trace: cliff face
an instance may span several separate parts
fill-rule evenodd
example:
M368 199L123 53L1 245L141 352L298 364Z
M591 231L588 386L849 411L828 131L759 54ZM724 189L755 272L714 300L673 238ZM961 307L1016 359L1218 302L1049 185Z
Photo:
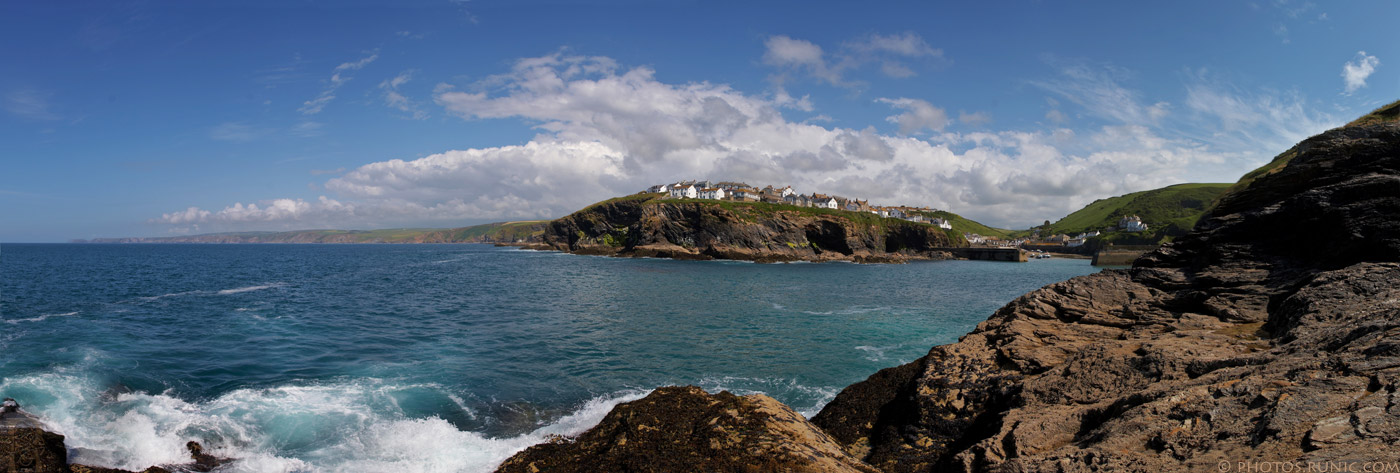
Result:
M784 209L778 206L723 205L701 202L649 201L638 197L604 202L552 222L546 229L539 247L583 254L662 257L682 259L733 259L765 262L800 261L900 262L912 259L942 259L950 257L937 249L967 245L965 241L933 226L854 213L814 212L804 209Z
M1192 234L1140 259L1133 269L1102 272L1042 288L1012 301L954 344L936 347L916 362L884 370L846 389L810 421L853 458L882 471L1264 471L1258 462L1329 462L1359 471L1370 462L1394 462L1400 430L1400 125L1378 124L1333 130L1305 141L1282 156L1285 162L1239 186L1204 217ZM598 440L553 446L547 456L577 459L600 471L631 471L624 465L594 453L618 447L622 442ZM648 429L681 429L703 439L710 434L671 423L669 415L643 426L604 421L613 439ZM717 449L711 453L760 462L766 456L751 449ZM716 400L701 397L672 411L700 411ZM673 447L656 443L659 456Z

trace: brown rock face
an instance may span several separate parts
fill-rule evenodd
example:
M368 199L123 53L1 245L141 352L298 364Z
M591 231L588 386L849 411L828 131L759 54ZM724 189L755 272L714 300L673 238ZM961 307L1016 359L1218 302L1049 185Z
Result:
M797 261L901 262L913 259L942 259L950 257L938 249L967 245L960 236L954 237L937 227L892 219L876 219L863 215L807 212L798 209L784 210L779 206L726 206L700 202L659 202L628 198L600 204L551 222L545 231L542 244L534 247L584 254L659 257L682 259L730 259L766 262Z
M8 427L0 428L0 472L13 473L60 473L67 471L67 453L62 435L54 434L35 427Z
M848 456L836 442L789 408L766 396L754 395L739 397L726 392L711 395L696 387L669 387L659 389L642 399L617 406L594 428L575 439L564 439L534 446L510 458L496 471L503 472L675 472L688 471L723 472L831 472L870 473L877 471Z
M1192 234L1139 260L1132 270L1102 272L1049 286L1013 301L955 344L936 347L920 361L883 371L845 390L812 420L845 446L848 452L885 471L1201 471L1244 462L1394 462L1400 443L1400 263L1400 126L1376 125L1333 130L1299 144L1287 153L1291 161L1223 199Z

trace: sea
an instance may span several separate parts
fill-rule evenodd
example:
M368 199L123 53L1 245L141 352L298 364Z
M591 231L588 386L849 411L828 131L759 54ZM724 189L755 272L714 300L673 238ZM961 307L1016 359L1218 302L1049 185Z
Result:
M0 246L0 396L12 397L66 438L71 462L130 469L188 462L185 442L196 439L217 456L237 459L219 472L484 472L548 435L575 435L598 423L612 407L667 385L696 385L712 392L765 393L811 417L843 388L884 368L916 360L935 345L954 342L1002 305L1035 288L1099 270L1086 260L1052 259L1020 263L944 261L883 265L685 261L597 257L470 244L366 245L4 244Z

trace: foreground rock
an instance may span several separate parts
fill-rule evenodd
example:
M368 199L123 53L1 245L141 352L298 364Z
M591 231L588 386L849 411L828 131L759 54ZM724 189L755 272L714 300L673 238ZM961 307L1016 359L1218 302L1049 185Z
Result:
M712 202L684 201L652 201L652 195L637 195L596 204L550 223L542 236L543 243L526 247L598 255L652 257L683 259L726 259L765 262L802 261L847 261L877 263L896 263L912 260L947 259L952 257L941 249L968 245L961 235L933 226L855 212L840 212L772 205L724 205Z
M916 362L884 370L844 390L812 420L851 457L883 471L1394 471L1400 468L1400 274L1400 128L1390 119L1333 130L1305 141L1235 186L1188 236L1138 260L1134 269L1102 272L1042 288L1012 301L955 344L936 347ZM678 403L643 422L626 422L628 409L620 408L601 426L573 442L536 447L509 461L503 470L575 462L574 470L634 471L615 450L640 435L695 431L694 416L680 413L706 409L709 399L676 399ZM687 464L715 458L762 460L744 447L705 450L665 437L625 451L673 460L642 471L725 470ZM790 448L830 448L827 437L813 436Z
M885 471L961 470L966 471L1200 471L1252 462L1394 462L1400 438L1400 241L1400 127L1379 125L1335 130L1307 140L1284 155L1292 160L1224 199L1193 234L1138 261L1135 268L1080 277L1027 294L1003 308L956 344L937 347L914 363L885 371L845 390L813 420L858 457Z
M764 395L736 396L727 392L711 395L697 387L672 387L659 389L642 399L617 406L594 428L575 439L565 439L534 446L514 456L499 468L499 472L595 472L602 471L655 472L689 471L738 472L835 472L868 473L877 471L845 454L840 445L789 408Z

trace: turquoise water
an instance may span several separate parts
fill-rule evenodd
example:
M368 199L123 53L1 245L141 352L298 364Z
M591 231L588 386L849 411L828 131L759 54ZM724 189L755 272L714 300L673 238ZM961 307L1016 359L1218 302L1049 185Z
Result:
M0 393L15 398L66 436L75 461L127 468L184 461L183 442L196 438L222 455L241 459L227 471L488 471L510 454L551 434L575 434L596 423L612 406L664 385L695 384L712 391L763 392L811 416L843 387L884 368L916 359L934 345L955 341L1003 304L1039 286L1098 271L1085 260L1039 260L1024 264L958 261L890 265L742 263L603 258L470 245L5 245L0 252Z

